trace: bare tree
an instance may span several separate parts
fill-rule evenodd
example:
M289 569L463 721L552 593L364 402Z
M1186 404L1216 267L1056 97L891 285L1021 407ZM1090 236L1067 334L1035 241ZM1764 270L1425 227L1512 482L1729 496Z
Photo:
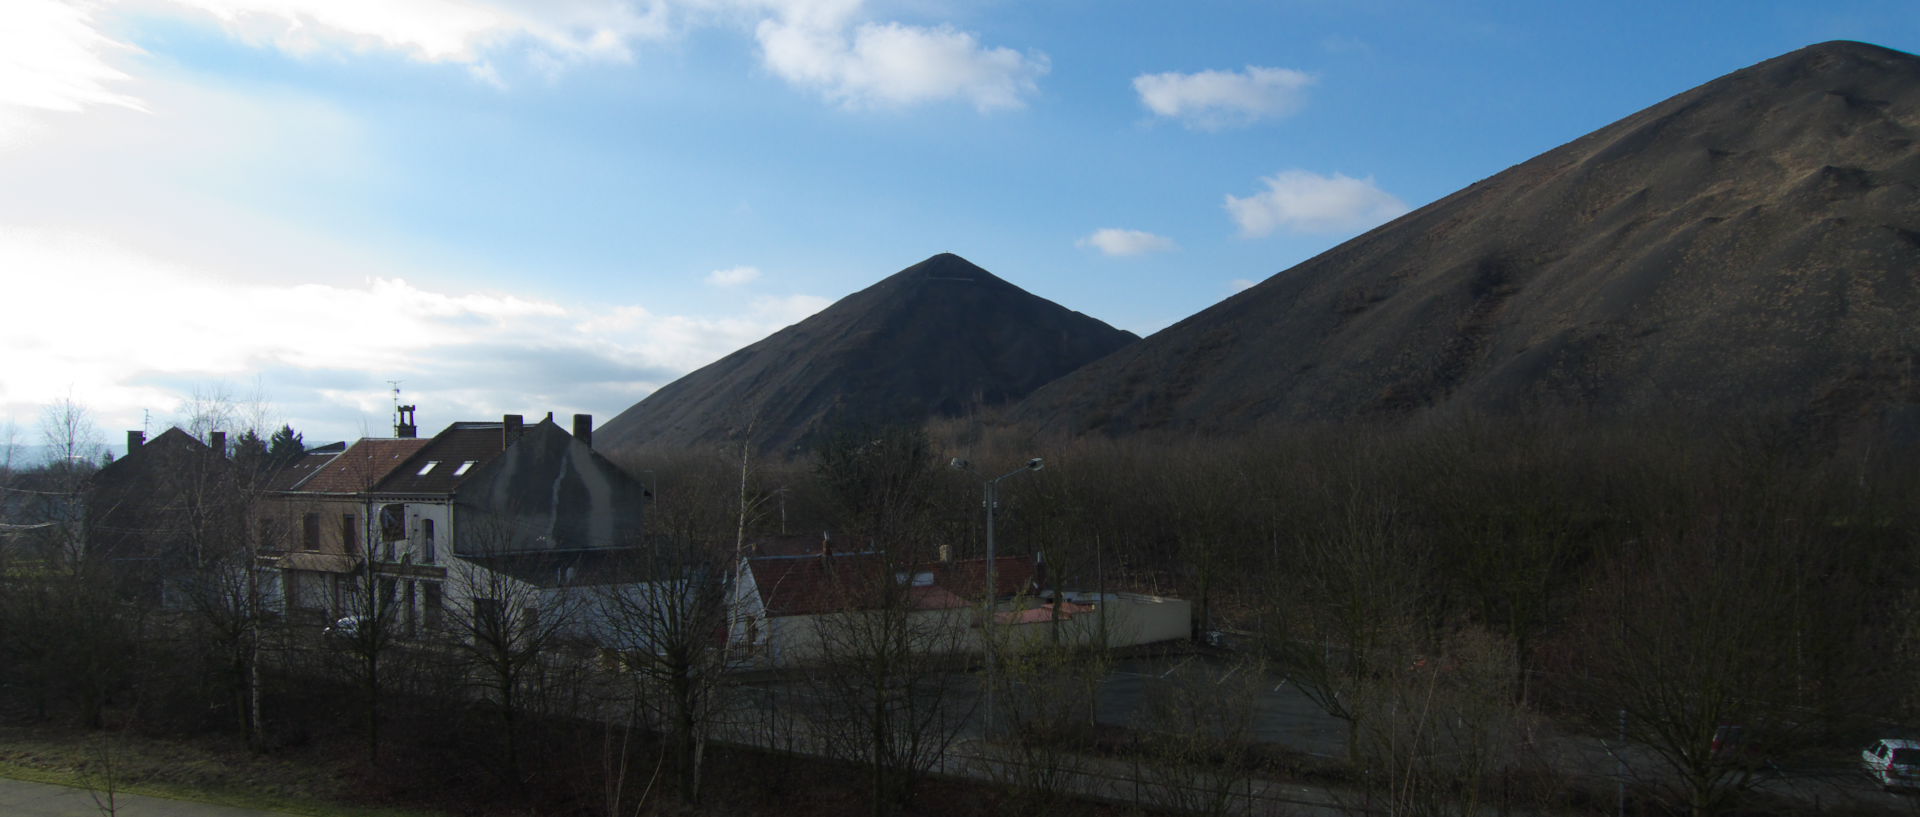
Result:
M992 754L984 771L1017 794L1026 810L1050 815L1072 810L1079 804L1077 783L1091 767L1089 748L1098 743L1097 688L1112 666L1110 654L1099 644L1087 617L1056 620L1047 625L1047 634L1000 648L997 681L998 715L1004 719L1006 739L990 744Z
M1255 705L1269 681L1260 661L1213 662L1195 658L1174 669L1167 681L1150 688L1145 707L1133 725L1138 735L1133 772L1142 798L1148 805L1171 811L1205 815L1248 814L1251 804L1248 788L1261 763L1254 742Z
M1829 734L1846 733L1846 712L1869 713L1873 675L1857 662L1863 591L1848 590L1838 551L1810 542L1789 519L1756 527L1716 515L1696 520L1688 532L1625 544L1610 553L1582 599L1584 608L1568 629L1568 649L1578 663L1572 669L1590 725L1604 735L1623 727L1627 738L1657 759L1658 768L1633 767L1633 776L1666 807L1701 816L1733 808L1745 794L1773 783L1770 766L1814 749Z
M1331 715L1349 723L1349 758L1359 760L1357 741L1372 706L1370 681L1381 669L1409 660L1421 619L1426 550L1390 504L1356 492L1335 495L1335 510L1324 529L1301 531L1297 540L1296 565L1272 565L1267 575L1277 581L1260 616L1261 647L1287 679ZM1291 573L1291 583L1277 580Z
M835 611L816 618L819 663L807 676L814 700L821 710L814 729L832 754L865 767L872 812L877 815L908 807L916 784L944 757L972 713L977 680L954 670L953 658L974 647L968 625L973 609L919 609L913 559L875 555L834 558L828 591L838 600Z
M1361 806L1393 815L1479 815L1491 805L1505 809L1514 805L1500 781L1526 761L1522 748L1528 719L1515 702L1514 652L1510 644L1486 633L1468 630L1452 633L1434 645L1434 650L1400 663L1378 667L1378 673L1368 681L1374 712L1364 723L1357 743L1367 799Z
M238 442L242 429L257 435L264 430L271 434L273 409L257 380L252 389L244 395L237 396L226 383L203 383L194 385L180 407L176 424L197 439L208 442L213 431L235 431L229 442Z
M727 659L725 645L717 636L727 631L728 618L723 585L724 562L691 540L665 535L655 537L627 557L631 562L622 572L633 580L604 584L595 593L602 644L616 646L631 685L629 699L666 738L671 766L681 800L691 803L699 800L701 748L723 708L721 698Z
M501 718L504 777L517 782L521 779L525 723L530 713L529 698L537 701L545 691L546 665L566 640L577 637L581 606L586 600L567 575L565 566L546 564L543 553L518 553L508 549L509 531L483 518L465 521L462 536L472 549L449 570L452 602L448 619L473 670L476 681ZM514 560L544 560L539 564L518 571Z
M249 746L258 751L266 748L262 722L261 656L269 614L260 581L258 558L262 548L276 544L259 540L262 535L273 535L248 524L267 475L252 469L230 465L222 458L201 465L210 473L187 475L179 505L195 546L189 570L177 584L189 630L213 668L218 688L230 701Z
M326 632L338 654L348 659L349 670L361 688L365 705L367 763L378 763L382 749L383 702L387 692L391 661L400 637L399 604L395 579L376 570L371 547L343 594L342 611L347 614Z

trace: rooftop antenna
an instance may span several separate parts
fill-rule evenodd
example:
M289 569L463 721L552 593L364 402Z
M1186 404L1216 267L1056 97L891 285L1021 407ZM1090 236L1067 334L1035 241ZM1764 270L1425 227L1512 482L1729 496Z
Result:
M392 395L394 407L394 437L409 439L417 437L417 426L414 421L415 405L401 405L400 400L401 391L400 386L402 380L387 380L392 387Z

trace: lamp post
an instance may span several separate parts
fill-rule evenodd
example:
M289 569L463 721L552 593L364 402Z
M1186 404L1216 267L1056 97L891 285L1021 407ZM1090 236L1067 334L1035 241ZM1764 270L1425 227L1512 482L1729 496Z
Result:
M987 737L992 738L994 719L994 689L996 662L994 634L991 629L996 611L997 592L996 573L995 520L997 502L997 484L1003 480L1026 472L1041 470L1044 466L1043 458L1034 457L1020 468L984 481L984 497L986 522L985 615L982 622L983 644L986 663L985 732ZM956 458L949 464L957 470L971 470L970 464L964 459Z

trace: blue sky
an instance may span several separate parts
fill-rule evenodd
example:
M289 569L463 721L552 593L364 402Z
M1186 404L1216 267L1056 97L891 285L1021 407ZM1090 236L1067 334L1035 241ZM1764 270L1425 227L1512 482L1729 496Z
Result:
M666 382L934 253L952 251L1039 295L1144 336L1400 214L1718 75L1815 42L1846 38L1920 51L1920 9L1910 0L1565 3L1541 2L975 0L8 0L0 5L0 270L11 296L0 338L0 435L36 443L42 406L67 397L90 408L103 442L144 423L154 434L186 415L194 398L225 398L255 422L290 422L312 441L387 433L391 380L399 380L425 431L508 412L613 415Z

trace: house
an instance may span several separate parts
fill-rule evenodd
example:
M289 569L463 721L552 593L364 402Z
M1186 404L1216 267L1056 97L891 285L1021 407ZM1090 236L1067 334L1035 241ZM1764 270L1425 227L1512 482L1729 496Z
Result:
M262 567L278 574L278 596L289 614L325 622L347 614L350 596L360 579L370 533L366 494L431 441L408 438L364 438L346 446L317 448L286 464L269 476L268 489L255 511L257 535L262 544Z
M809 550L777 545L743 559L737 568L730 597L729 638L751 665L766 667L802 665L829 659L836 628L846 628L848 616L889 609L904 615L903 631L925 651L981 653L989 636L1004 649L1041 644L1098 644L1113 648L1187 639L1190 631L1191 604L1185 600L1132 593L1058 592L1040 590L1043 560L1040 556L1001 556L994 560L993 627L988 631L980 626L987 613L987 559L950 559L946 547L935 561L903 564L878 552L837 552L824 540Z
M83 490L81 537L84 563L106 579L119 583L123 592L167 606L179 605L179 584L197 571L234 562L234 555L249 553L245 532L245 495L238 471L225 454L225 432L210 432L208 445L179 428L171 428L149 442L142 431L129 431L127 453L90 476ZM246 559L240 559L238 569L246 570Z
M729 638L751 664L766 666L799 665L829 659L837 629L846 626L846 616L891 611L904 616L903 628L919 650L970 653L983 650L980 622L986 609L986 559L903 562L876 551L836 552L824 538L816 552L754 555L738 564L731 594ZM1030 556L1006 556L995 559L993 605L996 611L1018 609L1031 591L1037 562Z
M504 415L500 422L457 422L442 432L367 494L369 512L378 520L376 570L382 577L380 593L399 604L401 619L409 631L418 624L437 626L449 605L470 606L474 588L491 583L464 578L455 583L456 599L447 599L449 567L458 573L472 566L504 569L533 561L508 558L520 555L617 550L639 543L645 494L640 484L591 447L591 416L575 415L572 435L548 418L528 427L520 415Z
M506 614L505 605L517 605L520 609L511 612L525 625L536 626L542 616L560 615L565 620L554 622L553 634L561 640L635 649L641 645L613 644L622 628L609 618L621 614L611 595L617 593L643 599L654 597L655 567L633 547L529 551L457 557L447 579L448 595L473 606L470 612L479 618ZM668 581L690 581L684 576L669 576Z
M548 418L529 427L520 415L504 415L499 422L455 422L430 439L398 437L360 440L273 495L280 507L262 517L286 529L281 538L292 543L270 563L284 576L288 609L342 616L376 609L391 614L400 634L413 637L444 626L452 610L474 611L479 594L512 591L524 599L558 587L570 566L575 577L607 575L597 567L581 573L587 562L612 560L585 554L615 552L639 542L644 494L640 485L591 447L591 416L575 415L572 435ZM411 423L401 422L397 433L411 433Z

